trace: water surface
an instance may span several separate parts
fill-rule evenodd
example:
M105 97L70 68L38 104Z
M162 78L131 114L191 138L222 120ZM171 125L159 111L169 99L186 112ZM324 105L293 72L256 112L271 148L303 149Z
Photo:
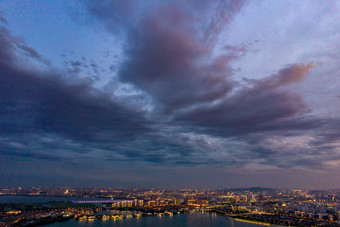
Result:
M112 220L102 221L104 220L84 221L78 221L73 219L69 221L61 223L56 223L45 226L48 227L74 227L72 226L81 227L145 227L259 227L263 225L256 224L237 221L231 219L227 219L223 216L210 214L204 214L196 213L194 214L182 214L171 216L154 216L138 218L128 218L121 220L116 221Z

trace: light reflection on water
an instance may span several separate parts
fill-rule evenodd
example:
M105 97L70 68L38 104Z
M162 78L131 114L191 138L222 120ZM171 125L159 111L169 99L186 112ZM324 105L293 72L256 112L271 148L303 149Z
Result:
M97 227L101 226L106 227L110 226L117 227L157 227L207 227L205 226L214 227L258 227L263 226L257 224L235 221L231 219L227 219L223 216L211 214L179 214L181 215L167 216L154 216L138 218L128 218L121 220L113 221L115 220L104 220L84 221L77 221L73 219L69 221L61 223L55 223L47 226L50 227L69 227L73 226L84 227Z

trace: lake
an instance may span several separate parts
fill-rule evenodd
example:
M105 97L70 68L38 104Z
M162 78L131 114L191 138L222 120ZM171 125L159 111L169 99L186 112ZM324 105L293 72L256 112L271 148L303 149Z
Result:
M73 219L69 221L61 223L56 223L45 226L48 227L71 227L75 226L82 227L143 227L209 227L259 227L264 225L243 222L230 219L226 219L226 217L218 215L210 214L195 213L193 214L182 214L171 216L154 216L138 218L128 218L120 220L115 221L111 220L104 221L95 219L94 221L78 221Z

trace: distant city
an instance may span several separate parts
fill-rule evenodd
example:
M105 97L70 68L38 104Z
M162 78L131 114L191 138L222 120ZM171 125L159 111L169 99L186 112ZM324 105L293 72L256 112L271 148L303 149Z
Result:
M16 202L0 201L0 226L7 226L18 225L27 226L39 224L45 224L72 219L80 221L98 219L107 220L111 219L138 218L154 215L177 215L183 213L214 213L238 220L256 223L305 226L317 225L322 226L339 226L340 220L340 190L311 191L313 190L286 190L256 187L252 188L224 189L215 190L207 189L179 189L173 190L151 189L101 188L70 188L66 187L50 188L40 188L36 187L26 188L18 187L14 188L0 188L0 198L18 198ZM130 215L123 215L119 213L112 215L102 215L98 213L103 210L124 211L135 211ZM46 202L20 202L20 197L46 198Z

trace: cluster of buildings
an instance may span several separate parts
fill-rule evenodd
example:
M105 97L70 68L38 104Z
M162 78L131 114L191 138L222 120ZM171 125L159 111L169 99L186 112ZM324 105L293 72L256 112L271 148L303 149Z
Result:
M261 188L254 188L233 190L187 189L170 190L148 189L127 189L105 188L5 188L0 190L0 195L16 195L67 197L75 204L91 204L95 207L99 207L107 209L125 209L136 210L147 213L151 211L164 212L192 211L215 212L232 217L280 224L295 225L293 224L312 225L332 225L336 226L340 219L340 190L324 191L292 190L280 190ZM15 215L15 212L22 212L17 210L0 210L3 215ZM83 200L75 201L71 200L76 197L81 197ZM3 212L13 212L6 214Z

